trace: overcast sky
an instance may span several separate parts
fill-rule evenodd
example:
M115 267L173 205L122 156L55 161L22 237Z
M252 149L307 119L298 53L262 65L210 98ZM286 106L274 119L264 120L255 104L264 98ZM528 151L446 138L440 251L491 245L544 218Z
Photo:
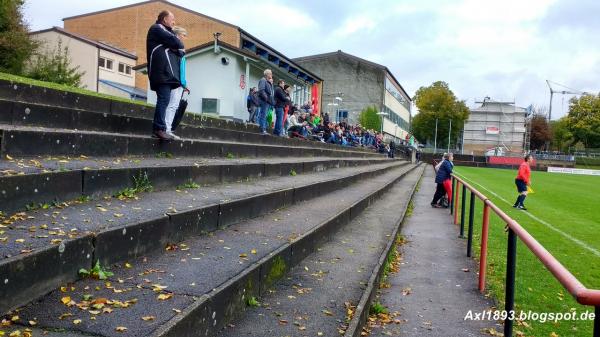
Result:
M296 57L340 50L388 66L411 97L419 87L428 85L437 80L446 81L459 99L465 100L470 107L486 96L499 100L515 101L517 105L525 107L530 104L547 107L549 103L549 90L544 80L548 79L578 90L598 93L600 88L600 21L597 16L600 11L600 0L504 0L500 1L482 0L370 0L358 1L336 0L262 0L252 1L230 0L172 0L177 4L239 26L289 57ZM26 0L25 9L26 19L33 31L63 24L61 18L138 2L125 0L81 1L52 0ZM553 120L566 114L570 96L554 95Z

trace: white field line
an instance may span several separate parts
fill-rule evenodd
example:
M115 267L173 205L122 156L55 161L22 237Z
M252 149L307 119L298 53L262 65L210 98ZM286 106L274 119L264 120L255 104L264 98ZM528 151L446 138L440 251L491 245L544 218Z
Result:
M590 246L586 243L582 241L559 229L553 225L537 217L529 212L525 211L521 213L528 216L535 221L544 225L548 228L552 230L585 249L597 256L600 257L600 251ZM492 191L488 189L484 186L474 181L467 178L463 175L455 172L463 179L467 181L471 184L477 185L486 191L510 206L512 206L512 203L503 198L499 195Z

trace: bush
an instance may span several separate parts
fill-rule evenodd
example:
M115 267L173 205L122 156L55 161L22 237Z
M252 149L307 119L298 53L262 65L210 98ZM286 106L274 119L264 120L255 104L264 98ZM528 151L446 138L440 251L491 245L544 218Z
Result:
M62 40L59 39L57 48L49 52L41 53L37 53L33 58L30 66L27 67L26 76L33 79L67 85L69 86L78 87L81 85L81 79L85 72L79 70L79 66L71 67L70 62L70 58L68 52L68 47L62 48Z
M360 113L359 117L359 121L362 127L366 129L371 129L379 132L381 129L381 117L377 113L377 109L374 105L366 108Z
M26 62L36 49L37 43L30 38L28 33L28 29L23 20L22 13L23 0L2 0L0 3L0 72L5 72L13 74L22 74Z

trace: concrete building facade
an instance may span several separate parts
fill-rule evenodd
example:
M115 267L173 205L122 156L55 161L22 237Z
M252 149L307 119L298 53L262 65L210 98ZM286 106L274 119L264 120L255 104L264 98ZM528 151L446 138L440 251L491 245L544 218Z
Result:
M502 102L494 101L489 98L486 98L481 102L481 106L470 110L470 115L464 126L464 142L463 153L469 154L482 155L489 151L497 153L500 152L523 153L526 133L526 118L527 110L523 108L515 106L514 102Z
M323 80L322 111L329 112L332 120L347 118L349 123L356 124L361 111L370 106L374 106L381 112L388 113L383 119L383 131L387 137L405 138L410 129L411 111L410 112L411 98L406 92L387 67L377 64L338 50L337 52L301 57L293 60L309 69ZM340 96L341 100L335 98Z
M85 72L82 78L82 87L96 92L114 95L126 98L131 98L131 93L135 86L135 75L133 69L136 63L137 56L113 46L70 32L58 27L48 29L30 33L30 37L40 42L41 52L50 53L56 50L60 45L63 50L67 50L72 67L79 67L79 71Z

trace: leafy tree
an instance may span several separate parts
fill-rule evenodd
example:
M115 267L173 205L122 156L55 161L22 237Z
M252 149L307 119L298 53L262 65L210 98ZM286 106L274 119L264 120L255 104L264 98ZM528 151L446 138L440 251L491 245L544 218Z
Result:
M579 98L575 97L570 100L569 111L566 117L566 123L570 132L572 133L574 142L582 142L586 148L595 148L600 147L600 94L597 95L584 95Z
M19 75L22 74L25 63L36 49L37 43L31 39L28 34L28 28L23 20L22 11L24 0L0 0L0 72L6 72Z
M531 123L530 145L532 149L542 149L548 141L552 140L552 134L548 123L545 115L539 114L532 116Z
M572 143L573 136L569 130L567 121L566 116L558 120L551 121L550 125L552 133L552 138L551 147L559 151L566 152L566 148Z
M454 94L449 88L448 84L442 81L437 81L427 87L420 87L415 94L414 100L420 112L412 119L412 134L422 143L433 143L435 138L435 129L436 119L438 120L437 137L437 144L438 148L448 147L448 133L450 125L450 120L452 120L452 129L450 130L451 146L456 145L458 137L465 123L469 116L469 110L464 101L459 101Z
M70 66L70 58L68 52L68 47L62 48L62 41L59 39L57 48L49 52L37 54L33 57L32 63L26 72L26 76L34 79L62 84L77 87L81 86L81 79L85 72L79 71L79 66L73 67Z
M359 121L362 127L375 130L379 132L381 129L381 116L377 115L378 109L374 106L369 106L362 111L359 116Z

